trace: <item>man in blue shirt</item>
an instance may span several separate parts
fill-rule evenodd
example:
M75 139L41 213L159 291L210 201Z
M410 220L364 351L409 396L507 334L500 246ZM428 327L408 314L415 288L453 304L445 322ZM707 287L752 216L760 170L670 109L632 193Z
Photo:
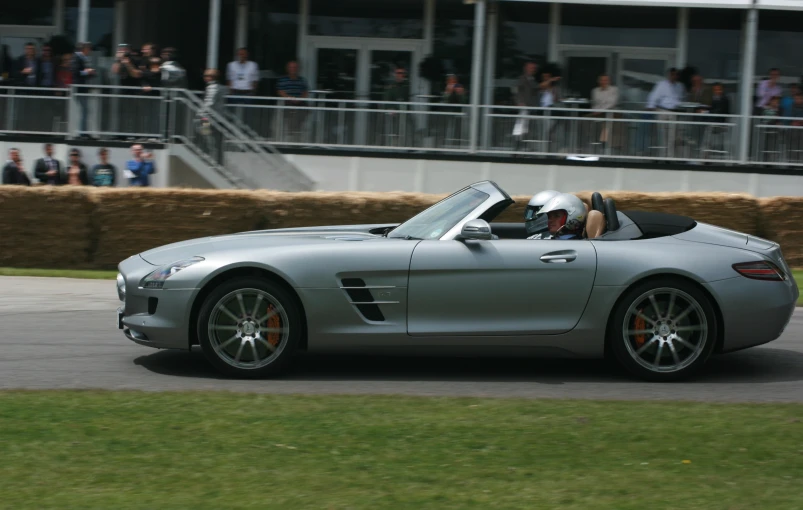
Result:
M139 144L134 144L132 148L133 159L129 160L126 165L126 170L125 174L128 179L131 186L141 186L145 187L150 186L149 175L156 173L156 169L151 152L143 152L143 147Z

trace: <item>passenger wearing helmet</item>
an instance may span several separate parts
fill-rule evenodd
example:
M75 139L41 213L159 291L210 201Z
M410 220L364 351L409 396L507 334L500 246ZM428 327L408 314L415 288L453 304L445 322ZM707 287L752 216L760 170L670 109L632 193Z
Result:
M538 216L539 210L551 199L556 196L560 195L560 192L552 190L545 190L534 195L530 200L525 210L525 225L528 236L527 239L537 239L548 238L548 229L546 216Z
M543 238L561 240L582 239L582 234L586 219L586 208L584 203L579 198L572 194L562 193L548 201L539 211L538 216L547 218L549 236Z

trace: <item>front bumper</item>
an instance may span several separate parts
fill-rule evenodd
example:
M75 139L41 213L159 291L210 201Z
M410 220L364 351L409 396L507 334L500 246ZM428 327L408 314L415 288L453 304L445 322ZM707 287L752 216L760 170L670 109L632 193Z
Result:
M162 349L190 349L189 325L191 306L199 290L194 288L180 289L146 289L139 287L139 283L144 276L155 268L138 257L132 257L120 265L120 272L125 280L125 299L117 311L117 326L129 340L141 345Z

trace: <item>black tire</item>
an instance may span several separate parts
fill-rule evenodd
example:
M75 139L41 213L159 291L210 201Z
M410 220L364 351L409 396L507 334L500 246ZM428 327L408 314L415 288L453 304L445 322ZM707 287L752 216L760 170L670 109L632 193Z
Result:
M302 336L302 313L294 298L281 286L266 278L254 277L239 277L223 283L214 289L205 299L199 311L197 322L197 328L200 346L206 358L219 372L231 377L252 379L278 375L285 370L298 347ZM244 344L242 354L255 359L252 367L237 366L238 358L226 360L228 348L224 348L225 341L218 337L210 335L210 320L217 319L213 324L219 324L223 316L216 308L219 303L236 295L241 290L247 305L242 307L247 310L252 308L257 309L260 304L277 305L274 309L284 311L273 314L278 317L280 327L287 330L287 334L282 333L275 348L279 354L271 353L265 348L266 357L264 366L257 366L257 352L261 351L263 346L268 347L269 333L261 332L262 340L241 341L234 340L232 345ZM246 333L251 334L253 329L246 329L245 320L242 327L236 325L237 331L230 331L224 334L242 335ZM252 327L257 321L247 312ZM258 298L261 292L273 301L267 301L267 297ZM253 297L253 307L248 300L249 295ZM269 316L269 310L266 306L264 313ZM259 329L253 335L260 336ZM256 316L262 312L261 306ZM239 316L243 313L233 312ZM246 344L249 352L246 354ZM273 360L267 360L273 355ZM219 326L228 328L232 326Z
M688 379L699 373L713 352L718 338L719 326L713 306L709 298L694 285L682 279L669 277L663 277L644 282L627 291L613 311L608 334L608 342L615 359L630 374L651 382L667 382ZM659 315L646 295L655 293ZM662 368L661 364L668 356L672 358L668 366ZM625 336L625 320L630 324L629 336ZM669 303L674 305L671 310L673 319L669 317ZM684 318L683 314L685 310L691 310ZM647 360L646 356L653 358L652 364ZM650 330L645 334L635 334L646 330Z

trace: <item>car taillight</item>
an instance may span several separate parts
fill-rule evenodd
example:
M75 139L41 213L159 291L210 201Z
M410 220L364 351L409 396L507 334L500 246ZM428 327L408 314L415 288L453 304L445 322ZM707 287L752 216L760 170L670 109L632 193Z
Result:
M733 269L743 276L753 279L776 281L785 281L788 277L780 268L771 262L767 261L762 261L758 262L752 262L733 264Z

